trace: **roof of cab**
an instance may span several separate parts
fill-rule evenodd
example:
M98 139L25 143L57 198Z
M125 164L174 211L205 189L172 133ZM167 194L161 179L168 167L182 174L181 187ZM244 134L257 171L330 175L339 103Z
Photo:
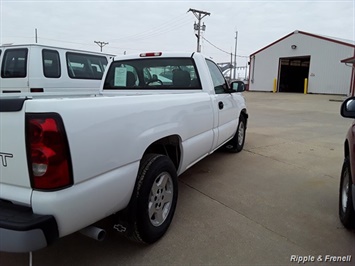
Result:
M75 52L88 53L98 55L96 54L101 54L106 56L110 56L113 57L117 55L104 53L100 52L97 52L93 51L76 49L64 47L55 46L40 44L32 44L28 43L30 44L4 44L0 45L0 49L3 48L14 48L33 47L38 47L54 49L59 49L71 51Z
M114 61L121 60L127 60L143 58L158 58L185 57L191 57L193 56L195 52L167 52L161 51L163 52L144 52L136 54L131 54L116 56L114 60Z

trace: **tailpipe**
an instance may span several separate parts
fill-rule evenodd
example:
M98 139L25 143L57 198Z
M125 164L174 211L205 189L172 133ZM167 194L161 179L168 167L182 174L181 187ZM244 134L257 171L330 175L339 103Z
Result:
M93 226L89 226L79 231L82 234L86 236L94 239L98 241L103 241L105 239L106 235L106 231L103 229Z

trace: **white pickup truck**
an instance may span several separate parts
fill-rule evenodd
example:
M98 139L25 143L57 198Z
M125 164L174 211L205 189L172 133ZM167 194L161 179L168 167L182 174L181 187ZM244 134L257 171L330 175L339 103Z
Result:
M244 98L241 93L244 89L242 82L227 83L217 65L199 53L163 53L159 52L120 57L111 62L107 68L102 82L101 91L95 95L61 96L0 97L0 251L11 252L29 252L46 247L58 238L81 230L100 239L101 230L89 230L91 225L108 216L116 217L114 228L132 239L146 243L155 242L165 234L172 220L177 202L178 190L177 177L190 167L219 148L235 152L243 150L248 116Z

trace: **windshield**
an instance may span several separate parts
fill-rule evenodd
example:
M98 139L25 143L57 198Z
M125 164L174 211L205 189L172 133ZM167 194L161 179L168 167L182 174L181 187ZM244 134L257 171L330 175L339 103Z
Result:
M137 90L146 89L201 89L200 81L192 58L153 58L149 59L143 58L145 59L139 59L123 61L117 61L112 63L108 72L104 85L104 89L108 90L117 89L139 89Z

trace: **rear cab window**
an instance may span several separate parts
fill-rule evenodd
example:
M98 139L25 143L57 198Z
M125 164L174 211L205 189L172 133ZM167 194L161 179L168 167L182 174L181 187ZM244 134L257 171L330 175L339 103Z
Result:
M5 50L5 51L2 58L1 75L2 78L23 78L27 76L27 63L28 49L26 48L19 48L15 49L9 49Z
M135 89L139 90L150 89L202 89L201 85L195 64L191 57L185 58L168 58L136 59L120 61L114 61L111 65L106 77L104 84L104 90L127 89Z
M108 62L107 58L104 56L99 56L87 54L84 54L68 52L66 54L67 66L68 74L70 78L75 79L94 79L99 80L102 78L103 74Z

